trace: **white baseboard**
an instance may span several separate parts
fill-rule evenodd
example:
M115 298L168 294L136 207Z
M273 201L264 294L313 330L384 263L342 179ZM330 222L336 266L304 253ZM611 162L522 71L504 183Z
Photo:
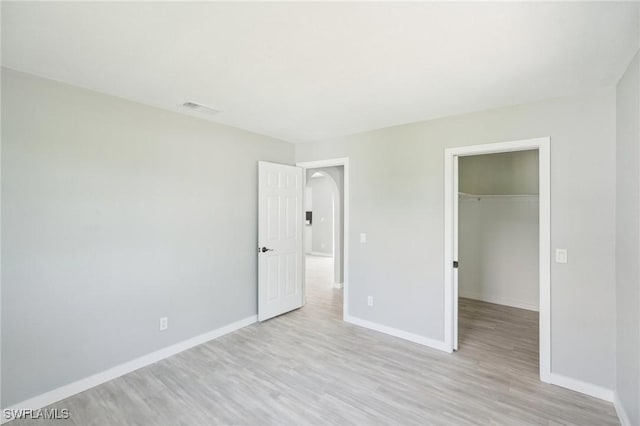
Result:
M312 251L313 252L308 252L307 255L323 257L333 257L333 254L327 253L318 252Z
M350 323L377 331L443 351L448 352L452 352L445 346L444 342L435 340L397 329L352 316L345 316L344 320ZM549 376L549 383L575 391L610 402L614 402L614 392L610 389L564 376L559 374L551 373Z
M140 357L85 378L49 391L6 408L10 410L31 409L39 409L144 367L204 343L257 322L257 316L254 315L246 318ZM550 383L559 386L595 397L613 403L620 419L622 426L630 425L629 419L616 394L609 389L557 374L550 373ZM442 351L450 352L443 342L359 318L348 315L343 319L349 323L380 332ZM2 415L0 425L8 421Z
M60 387L5 408L10 410L29 409L39 409L89 389L106 382L179 353L199 345L257 322L257 314L235 322L164 348L116 366L104 371ZM3 414L1 424L5 422Z
M366 328L390 335L406 340L446 352L451 352L445 345L444 341L439 341L415 334L376 323L366 320L348 315L345 315L344 321Z
M333 288L337 289L341 289L343 288L343 284L342 283L334 282L333 281L332 286Z
M459 297L482 301L522 309L539 312L539 306L528 302L504 297L481 294L464 294L460 293Z
M550 379L549 383L575 391L610 402L614 402L614 391L610 389L561 375L555 373L551 373L549 379Z
M621 424L621 426L632 426L629 418L626 411L623 406L620 400L619 399L617 392L614 392L614 395L613 404Z

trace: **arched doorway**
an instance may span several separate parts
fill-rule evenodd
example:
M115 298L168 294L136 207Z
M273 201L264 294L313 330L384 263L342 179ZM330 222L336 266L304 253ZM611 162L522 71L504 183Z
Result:
M343 202L341 170L335 168L311 169L307 171L307 181L305 197L305 209L310 218L305 227L305 251L309 254L317 256L325 256L333 258L333 287L342 288L343 276L343 237L343 213L342 206Z

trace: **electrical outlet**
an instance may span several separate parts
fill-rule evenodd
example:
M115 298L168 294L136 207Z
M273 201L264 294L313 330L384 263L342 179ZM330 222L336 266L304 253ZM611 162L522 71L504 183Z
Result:
M162 331L167 330L168 328L168 317L161 317L159 321L159 330Z
M567 263L568 261L568 254L566 249L556 249L556 252L555 259L557 263Z
M373 296L368 296L367 301L368 306L373 306Z

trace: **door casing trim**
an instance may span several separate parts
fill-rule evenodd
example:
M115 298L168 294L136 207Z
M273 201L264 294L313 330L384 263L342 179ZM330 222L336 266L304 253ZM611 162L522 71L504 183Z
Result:
M457 320L454 316L454 297L455 293L453 275L453 260L454 238L454 202L457 198L454 171L454 157L518 151L534 149L539 149L539 302L540 306L539 317L540 339L539 343L540 357L539 369L541 382L551 383L551 278L550 272L551 264L551 203L550 199L551 181L550 136L531 139L451 148L445 149L444 154L444 308L444 345L450 353L454 348L454 331L457 326Z

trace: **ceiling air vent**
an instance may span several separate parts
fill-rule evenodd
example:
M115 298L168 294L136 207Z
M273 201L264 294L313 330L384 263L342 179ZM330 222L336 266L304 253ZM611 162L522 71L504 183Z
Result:
M204 114L213 115L218 113L221 112L213 108L200 104L193 102L185 102L182 106L187 109Z

